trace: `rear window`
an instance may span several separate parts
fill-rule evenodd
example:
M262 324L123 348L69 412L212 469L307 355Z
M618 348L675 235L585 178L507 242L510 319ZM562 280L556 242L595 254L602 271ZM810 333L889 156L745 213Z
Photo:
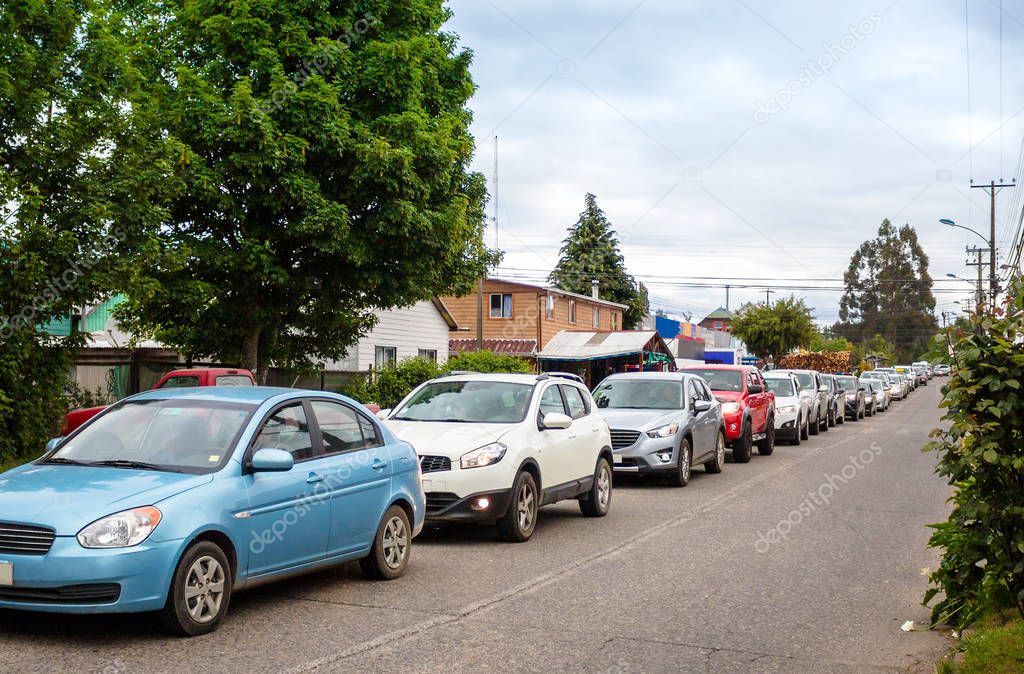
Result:
M836 377L841 387L847 391L854 392L859 389L859 385L857 379L851 376L842 376Z
M172 377L164 382L159 388L162 389L188 387L198 387L200 384L200 380L198 376L193 376L178 376Z
M248 376L242 375L221 375L216 378L216 386L234 386L239 387L254 386L254 384Z
M743 373L735 370L721 370L709 369L705 370L695 369L687 371L705 380L713 391L730 391L739 392L743 390Z

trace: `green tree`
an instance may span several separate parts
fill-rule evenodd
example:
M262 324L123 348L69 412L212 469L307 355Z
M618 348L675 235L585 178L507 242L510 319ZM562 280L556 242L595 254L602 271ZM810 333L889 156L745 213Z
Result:
M854 350L854 345L847 339L840 337L829 337L821 332L816 332L808 345L808 349L813 352L842 352Z
M741 339L754 354L763 358L770 356L775 364L785 354L798 347L807 347L812 341L817 332L812 319L811 310L800 300L791 297L777 300L773 305L750 303L743 305L733 318L732 325L732 334Z
M623 320L623 329L633 329L638 326L649 311L649 299L646 287L642 284L638 284L626 270L623 256L620 251L618 238L610 222L597 204L596 196L588 193L585 198L585 206L576 223L569 229L569 233L560 250L560 259L548 279L554 286L572 292L589 295L595 280L600 283L600 295L604 299L627 305Z
M932 291L933 282L928 270L929 260L919 243L914 227L906 225L898 229L887 219L882 222L875 239L864 242L854 253L844 277L846 289L840 303L840 321L834 326L835 332L861 345L876 334L895 345L897 358L907 361L923 349L937 328L934 314L935 300Z
M254 0L239 3L175 0L146 4L133 18L136 61L142 85L132 104L132 118L157 166L165 167L164 188L146 202L166 210L167 216L142 245L122 318L136 333L153 335L193 357L205 356L249 366L263 379L270 362L291 369L338 357L374 323L373 309L407 305L439 294L465 294L496 259L481 241L486 193L483 176L466 171L474 150L467 102L475 89L469 73L471 53L458 47L455 36L440 30L450 15L440 0L298 2L294 0Z

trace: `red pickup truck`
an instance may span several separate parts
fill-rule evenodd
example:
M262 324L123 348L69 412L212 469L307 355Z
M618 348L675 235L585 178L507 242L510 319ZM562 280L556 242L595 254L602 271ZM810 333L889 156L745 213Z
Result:
M750 366L720 365L690 366L683 369L703 378L708 384L716 398L722 403L722 410L726 428L726 440L732 451L732 457L735 462L745 463L750 461L753 446L756 442L759 455L771 455L774 449L775 431L775 395L766 388L764 380L757 368Z
M153 390L166 388L187 387L232 386L256 386L254 378L250 371L243 369L209 368L211 369L189 369L172 371L163 376L154 386ZM104 410L107 406L96 407L73 410L65 416L61 430L61 436L66 436Z

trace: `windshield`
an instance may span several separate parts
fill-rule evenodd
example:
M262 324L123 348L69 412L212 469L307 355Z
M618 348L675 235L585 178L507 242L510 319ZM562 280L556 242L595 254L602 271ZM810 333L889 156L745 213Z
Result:
M230 455L239 436L255 408L254 405L206 400L169 399L128 401L111 408L75 435L43 462L50 463L73 463L110 465L128 468L147 468L177 472L199 473L215 471Z
M836 378L841 386L845 391L852 392L857 391L859 387L857 379L851 376L838 376Z
M710 369L706 370L686 370L689 372L704 379L713 391L732 391L739 392L743 390L742 377L742 373L734 370L719 370Z
M676 410L683 409L683 389L681 381L612 379L607 380L596 389L594 396L598 408L607 409L645 409Z
M767 388L778 396L787 397L795 396L796 394L791 378L765 378Z
M519 423L525 418L534 388L533 384L524 384L483 381L441 381L427 384L414 394L407 403L394 414L394 420L480 423Z
M805 373L795 372L794 374L803 389L816 390L816 387L813 374L809 373Z
M860 384L869 390L869 391L873 393L877 391L877 385L875 381L870 379L863 379Z

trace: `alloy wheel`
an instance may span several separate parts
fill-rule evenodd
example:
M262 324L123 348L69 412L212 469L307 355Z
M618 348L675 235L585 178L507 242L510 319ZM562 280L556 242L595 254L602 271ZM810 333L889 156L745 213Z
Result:
M610 472L606 464L602 464L597 479L597 498L599 506L603 510L609 506L611 491L611 479Z
M220 612L224 596L225 586L225 571L219 562L211 556L205 555L196 560L191 566L187 575L184 594L186 609L192 620L198 624L207 624L216 619Z
M401 567L406 555L409 543L407 529L404 522L398 517L392 517L385 527L382 539L382 549L384 560L388 567L392 569L397 569Z
M517 508L518 522L521 530L525 532L530 531L534 519L535 495L532 486L528 483L524 482L521 487L517 499Z

